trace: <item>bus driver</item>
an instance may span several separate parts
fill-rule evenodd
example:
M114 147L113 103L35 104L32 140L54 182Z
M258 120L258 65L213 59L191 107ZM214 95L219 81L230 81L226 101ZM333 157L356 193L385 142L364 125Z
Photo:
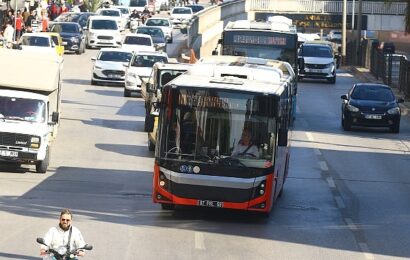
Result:
M251 140L252 138L252 134L250 129L246 128L244 128L242 134L241 140L238 143L234 148L232 154L232 156L249 156L257 158L259 157L259 152L257 146L253 144Z

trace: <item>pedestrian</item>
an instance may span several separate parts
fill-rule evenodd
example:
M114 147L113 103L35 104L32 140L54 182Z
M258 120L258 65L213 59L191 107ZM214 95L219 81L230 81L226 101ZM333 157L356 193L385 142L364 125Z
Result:
M12 25L11 21L8 21L5 29L4 32L3 36L6 42L6 47L8 48L12 48L14 35L14 29Z
M24 24L22 15L20 10L18 10L16 14L15 23L15 29L16 33L15 36L15 40L18 41L22 33L23 28Z
M41 32L47 32L48 30L49 19L48 18L47 11L45 10L43 10L43 12L41 20Z
M30 12L28 12L27 8L24 8L24 10L22 14L23 20L24 20L24 24L26 24L27 20L30 15Z
M32 10L30 15L29 15L25 24L26 32L32 32L33 30L33 23L37 22L36 21L36 10Z

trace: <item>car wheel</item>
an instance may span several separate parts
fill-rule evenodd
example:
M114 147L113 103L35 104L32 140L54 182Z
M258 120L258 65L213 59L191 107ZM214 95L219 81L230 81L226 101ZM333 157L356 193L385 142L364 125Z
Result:
M131 91L126 89L124 89L124 97L131 97Z
M400 122L397 123L390 127L390 131L393 133L399 133L400 131Z
M48 168L50 159L50 155L49 148L46 148L46 155L44 159L45 160L39 161L36 164L36 172L39 173L46 173Z
M351 123L344 119L342 119L343 121L342 120L343 129L346 131L350 131L351 129Z
M93 80L91 80L91 85L98 85L97 81Z

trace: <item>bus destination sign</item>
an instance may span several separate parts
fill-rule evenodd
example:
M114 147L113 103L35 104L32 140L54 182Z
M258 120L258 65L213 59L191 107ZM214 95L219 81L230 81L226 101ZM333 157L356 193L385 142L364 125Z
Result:
M237 35L233 35L233 43L242 44L263 45L269 45L286 46L287 44L287 39L286 37L276 36L254 35L250 35L250 34L245 35L235 34Z

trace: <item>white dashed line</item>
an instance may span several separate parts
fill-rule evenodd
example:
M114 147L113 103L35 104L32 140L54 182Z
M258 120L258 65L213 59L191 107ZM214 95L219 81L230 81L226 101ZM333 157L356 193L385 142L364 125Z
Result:
M205 250L204 237L203 233L201 232L195 232L195 249L204 250Z
M375 259L374 255L371 253L370 252L368 245L365 243L358 243L359 246L364 254L366 259Z
M345 222L346 222L349 229L352 230L358 230L357 226L353 223L352 219L348 218L345 218Z
M324 161L319 161L319 164L322 171L328 171L329 169L326 162Z
M330 188L336 188L336 186L332 177L327 177L326 180L327 181Z
M340 196L336 196L334 197L338 208L342 209L346 208L345 204L343 200Z
M320 157L321 153L320 149L316 148L315 147L314 152L318 157L319 155Z
M314 139L311 133L310 132L306 132L306 135L309 141L314 141Z

